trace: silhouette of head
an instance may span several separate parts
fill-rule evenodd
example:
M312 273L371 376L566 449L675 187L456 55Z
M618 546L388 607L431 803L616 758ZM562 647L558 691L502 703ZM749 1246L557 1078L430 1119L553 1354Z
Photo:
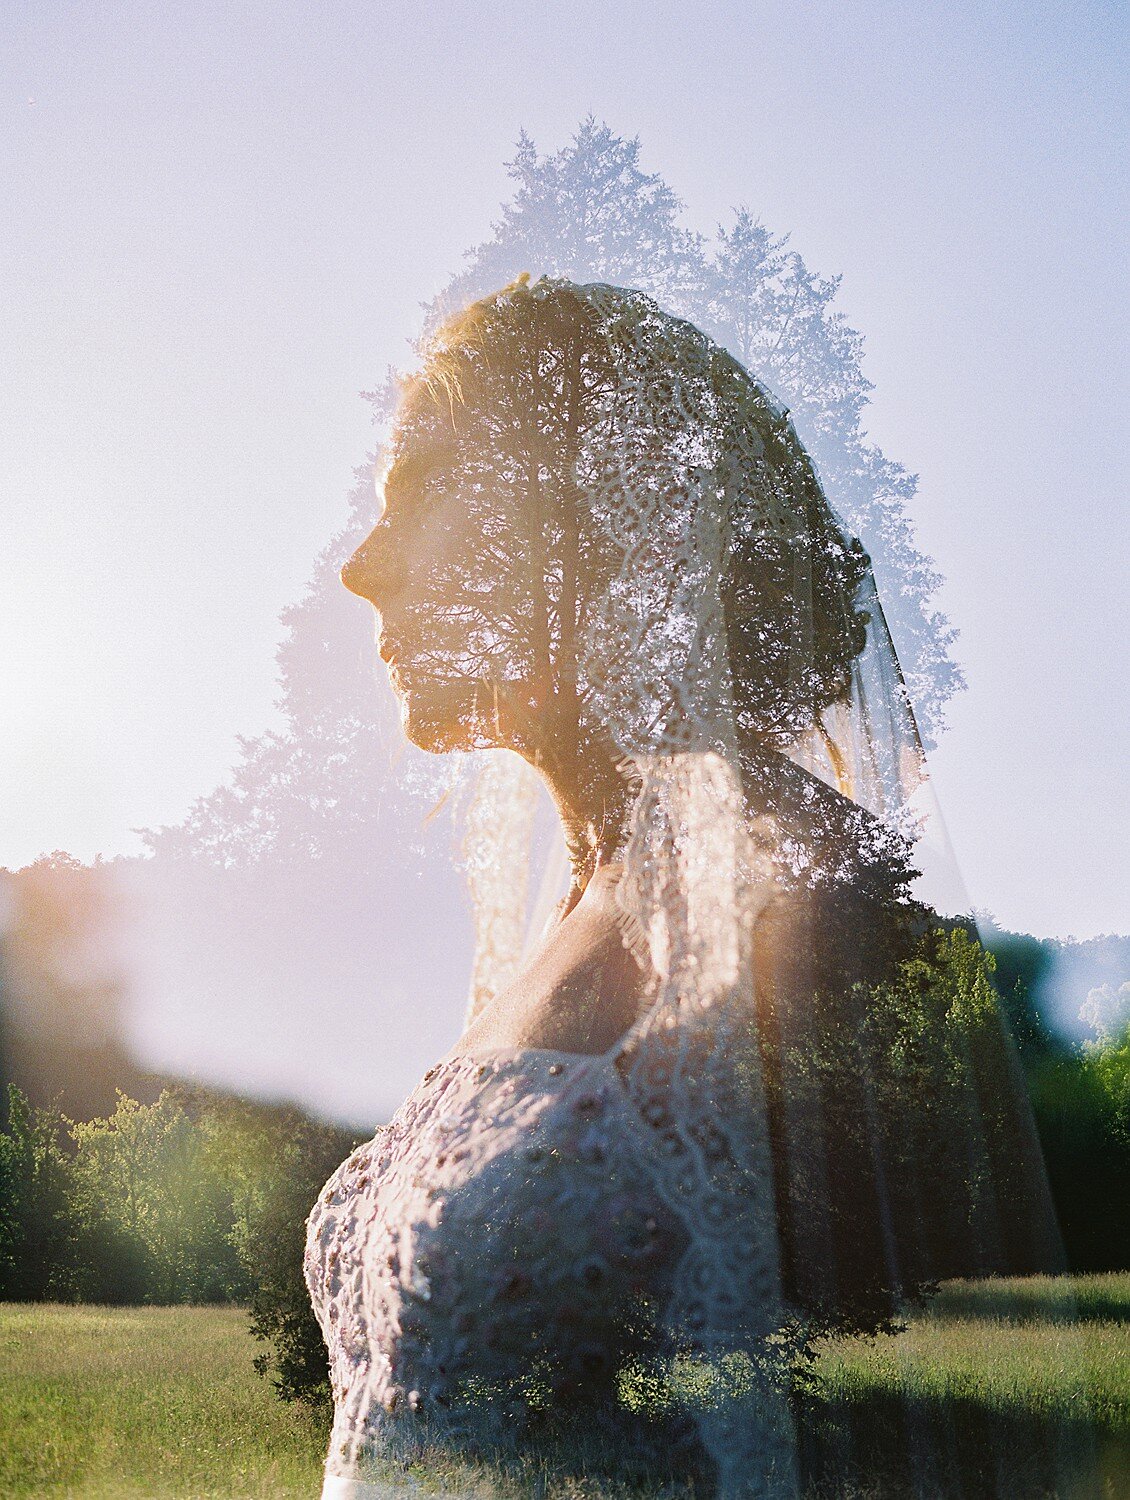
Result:
M511 747L575 790L579 806L600 799L625 748L623 723L612 725L610 684L634 684L639 735L651 716L678 713L664 692L690 671L692 613L711 592L724 617L724 648L734 717L744 735L770 748L787 748L849 687L852 662L863 646L867 618L854 603L869 560L839 525L787 417L739 364L704 335L639 293L558 281L521 282L469 307L441 328L398 408L382 518L342 571L347 587L372 601L381 617L380 650L402 703L405 733L425 750ZM713 557L696 541L717 522ZM634 546L639 566L623 566Z

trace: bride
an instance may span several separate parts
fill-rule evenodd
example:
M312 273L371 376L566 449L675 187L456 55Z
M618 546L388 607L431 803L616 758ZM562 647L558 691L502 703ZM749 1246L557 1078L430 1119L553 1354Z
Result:
M866 1085L848 1069L820 1076L820 1037L851 1024L861 987L883 983L907 954L922 910L909 899L903 809L918 766L918 744L863 550L839 525L786 415L728 353L636 291L525 279L454 317L437 335L400 405L381 521L343 570L343 582L377 608L380 644L410 741L429 751L512 750L544 780L559 813L571 862L571 886L540 946L515 981L480 988L465 1032L372 1142L356 1151L328 1183L308 1221L307 1280L330 1355L335 1411L325 1495L364 1496L381 1460L424 1439L465 1444L529 1442L561 1421L637 1448L662 1428L661 1449L709 1471L717 1495L792 1495L797 1485L789 1408L773 1366L785 1325L875 1327L889 1316L908 1277L893 1266L883 1181L864 1131ZM503 841L520 823L521 778L502 774L487 812Z

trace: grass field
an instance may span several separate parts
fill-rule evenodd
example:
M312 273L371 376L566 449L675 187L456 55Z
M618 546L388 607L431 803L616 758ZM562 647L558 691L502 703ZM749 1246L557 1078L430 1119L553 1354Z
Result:
M1121 1500L1130 1494L1130 1274L1077 1279L951 1285L901 1337L829 1342L817 1361L814 1391L799 1414L807 1496L845 1497L944 1496ZM260 1500L318 1496L326 1416L279 1402L250 1366L255 1349L239 1309L116 1309L8 1304L0 1308L0 1497L84 1500ZM389 1477L389 1495L441 1493L494 1500L533 1496L563 1500L629 1492L579 1464L554 1466L553 1477L528 1462L474 1467L433 1456Z

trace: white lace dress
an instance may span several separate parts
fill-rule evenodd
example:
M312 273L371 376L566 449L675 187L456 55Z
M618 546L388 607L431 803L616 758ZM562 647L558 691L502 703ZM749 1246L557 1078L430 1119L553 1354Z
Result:
M562 1400L608 1414L617 1370L631 1353L648 1347L649 1309L663 1311L687 1235L654 1190L661 1140L630 1097L614 1057L513 1049L447 1060L429 1071L386 1128L349 1158L330 1179L309 1218L305 1276L329 1348L335 1412L325 1496L376 1494L363 1478L371 1463L426 1435L498 1440L519 1431L531 1408Z

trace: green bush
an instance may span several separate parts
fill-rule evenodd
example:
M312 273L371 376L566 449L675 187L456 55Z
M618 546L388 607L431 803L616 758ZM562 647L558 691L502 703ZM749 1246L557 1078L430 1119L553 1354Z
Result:
M318 1123L294 1109L269 1110L235 1101L211 1107L204 1117L214 1158L223 1162L235 1212L234 1242L250 1285L251 1331L268 1346L255 1362L260 1372L271 1377L280 1395L287 1399L321 1400L328 1397L328 1361L322 1336L313 1315L302 1271L306 1218L326 1180L359 1140L339 1127Z

